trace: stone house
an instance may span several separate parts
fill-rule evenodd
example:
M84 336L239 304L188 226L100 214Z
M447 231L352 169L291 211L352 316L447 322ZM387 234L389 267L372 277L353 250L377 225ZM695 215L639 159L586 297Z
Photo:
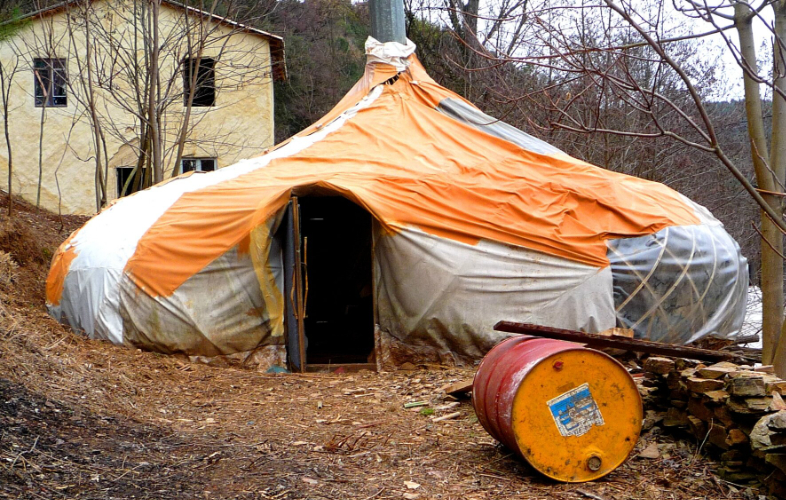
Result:
M148 183L190 171L211 171L259 154L274 143L273 81L286 78L282 38L225 17L167 0L80 0L53 5L14 22L12 35L0 43L2 128L7 124L12 162L12 192L41 207L66 214L93 214L121 195L129 194ZM8 190L9 154L4 131L0 136L0 189ZM151 165L154 158L160 158L158 175Z

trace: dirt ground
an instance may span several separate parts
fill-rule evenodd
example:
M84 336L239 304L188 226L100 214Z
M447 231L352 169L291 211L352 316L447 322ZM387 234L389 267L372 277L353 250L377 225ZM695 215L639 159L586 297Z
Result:
M454 402L439 389L446 383L472 377L473 370L432 366L392 373L316 374L270 374L235 368L219 368L90 340L66 330L47 315L44 306L44 282L51 253L85 219L38 214L30 205L19 206L10 224L3 204L0 219L0 256L0 498L168 498L317 499L453 499L542 498L637 499L760 498L755 490L719 480L712 471L714 464L697 453L695 442L675 440L653 429L642 437L636 451L657 440L663 453L660 459L639 458L636 452L624 465L600 481L576 485L560 484L543 478L497 443L480 426L468 400ZM433 417L458 411L460 417L434 423ZM404 409L405 402L428 401L427 408Z

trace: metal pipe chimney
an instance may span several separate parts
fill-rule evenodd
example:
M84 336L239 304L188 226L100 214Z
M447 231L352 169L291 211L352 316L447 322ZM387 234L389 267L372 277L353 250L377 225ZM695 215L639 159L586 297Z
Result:
M405 18L403 0L370 0L371 29L371 33L374 38L381 42L396 42L402 44L406 44Z

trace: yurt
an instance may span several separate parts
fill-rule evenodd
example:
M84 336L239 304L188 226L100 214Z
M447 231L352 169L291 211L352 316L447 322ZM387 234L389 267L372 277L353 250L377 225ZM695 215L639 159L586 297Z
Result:
M333 110L315 124L265 153L211 173L191 172L119 200L91 219L62 245L54 257L47 285L48 308L52 316L87 335L136 348L265 367L276 365L298 371L353 363L390 368L406 363L473 363L506 335L491 328L499 319L593 332L619 327L632 329L639 338L683 344L707 335L735 336L743 321L748 280L747 264L736 243L709 211L664 185L604 170L569 156L550 145L489 116L430 78L414 54L415 45L368 40L366 73Z

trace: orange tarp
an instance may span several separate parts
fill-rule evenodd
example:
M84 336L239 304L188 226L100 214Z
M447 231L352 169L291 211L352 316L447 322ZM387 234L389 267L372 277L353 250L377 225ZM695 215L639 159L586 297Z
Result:
M184 195L144 234L126 268L132 279L150 295L168 296L189 277L248 236L251 230L283 208L292 193L313 185L346 196L362 206L391 231L407 226L470 244L485 239L521 246L599 267L607 266L605 239L648 235L668 226L698 224L694 211L677 193L663 185L608 171L562 155L558 157L533 153L504 140L489 135L438 112L433 107L445 97L461 98L434 83L412 56L412 67L392 85L386 85L376 100L323 139L289 157L272 160L268 165L225 182ZM365 93L356 91L340 105L342 112L361 99Z

